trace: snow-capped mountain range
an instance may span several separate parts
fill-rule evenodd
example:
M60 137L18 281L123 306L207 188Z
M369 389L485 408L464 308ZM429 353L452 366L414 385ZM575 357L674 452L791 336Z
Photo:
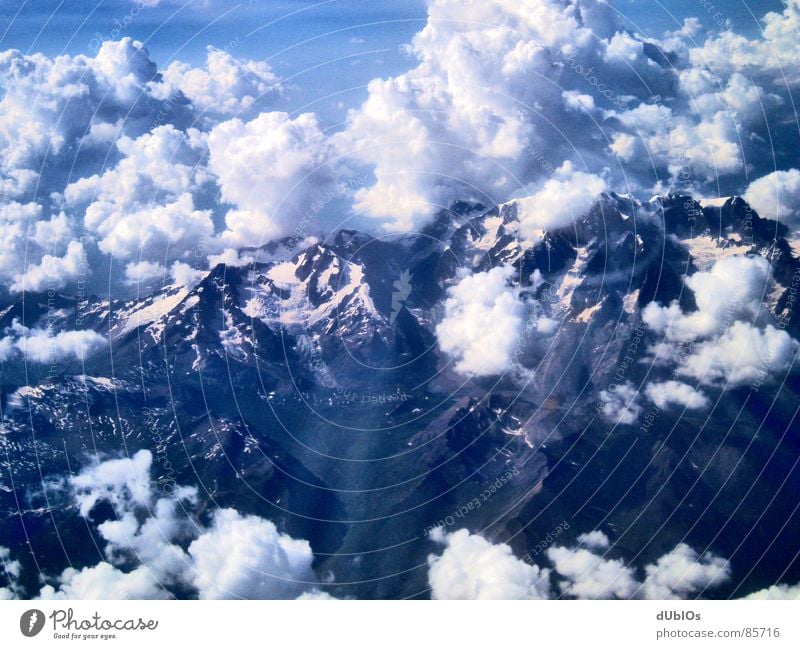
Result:
M518 543L532 545L565 517L577 531L606 527L626 531L626 543L650 559L688 536L734 561L779 538L795 538L778 553L797 549L800 516L771 523L764 508L784 506L789 512L800 480L795 460L800 444L793 423L800 386L793 364L800 338L800 309L795 298L800 268L784 225L761 218L741 198L701 201L678 195L653 197L650 202L606 192L567 226L534 230L524 225L534 206L522 199L491 208L457 203L417 235L375 236L344 229L300 249L285 241L242 253L242 265L216 265L190 284L139 289L140 295L107 298L48 293L11 296L0 306L3 430L1 437L0 515L8 526L35 536L48 571L62 569L58 534L87 535L77 523L68 523L42 485L81 466L91 454L150 449L158 479L201 486L201 499L264 515L293 535L310 540L320 574L332 574L330 592L336 596L412 597L426 590L426 528L449 517L499 475L512 469L514 477L458 525L491 533L522 529ZM492 326L458 346L443 338L461 311L489 307ZM766 553L759 576L743 586L761 587L788 565ZM503 268L500 294L482 298L483 279ZM672 512L670 525L636 515L645 506ZM504 371L485 371L482 354L508 356ZM467 304L456 288L468 277L475 282ZM724 354L743 339L746 344L733 363ZM23 501L14 484L30 485ZM729 502L741 508L732 520Z

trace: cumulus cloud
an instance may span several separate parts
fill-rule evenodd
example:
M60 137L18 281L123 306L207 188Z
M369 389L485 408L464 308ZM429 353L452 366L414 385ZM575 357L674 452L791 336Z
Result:
M102 253L121 258L126 280L134 280L158 262L168 269L176 260L196 266L227 249L236 250L289 234L301 220L308 230L308 196L331 185L340 156L349 169L362 164L375 178L355 192L355 210L392 230L411 231L426 225L436 211L460 199L499 204L522 196L521 235L531 239L540 228L563 225L589 205L593 195L610 188L639 191L675 186L687 166L697 182L741 171L745 159L756 173L763 173L766 119L780 130L792 108L778 82L799 80L791 71L798 14L797 0L764 18L764 34L750 38L724 30L702 41L696 19L658 39L630 32L605 2L545 0L530 4L499 0L468 4L454 0L430 1L427 22L409 46L410 70L396 76L371 80L365 102L349 112L346 127L331 138L314 116L264 112L282 91L282 82L264 61L240 60L228 52L209 48L202 68L175 61L160 73L143 45L129 38L100 44L96 55L50 57L11 50L0 54L0 188L5 201L0 206L0 283L15 290L39 290L59 279L57 289L77 280L76 259ZM752 182L747 197L768 214L792 224L798 172L791 168ZM33 189L53 204L34 202ZM225 204L211 203L217 188ZM186 258L202 244L203 254ZM14 221L12 211L28 213Z
M800 3L796 0L787 0L783 13L769 12L763 18L764 27L760 38L747 38L730 30L726 30L710 38L700 45L691 49L690 55L692 63L698 67L707 67L717 75L725 76L737 72L744 73L757 78L770 77L775 81L795 85L800 82L795 63L800 53L800 47L796 37L800 24Z
M220 253L215 255L210 255L208 259L209 267L212 268L219 264L223 264L232 267L242 267L251 264L255 261L254 257L240 252L232 248L227 248Z
M69 242L72 234L70 223L65 213L62 212L48 220L41 220L36 222L31 240L43 249L53 248Z
M589 211L600 193L606 190L606 181L597 176L576 170L570 162L566 162L555 171L554 177L549 179L532 195L517 201L520 234L529 240L536 240L538 231L557 229L569 225Z
M137 505L142 506L149 504L151 496L150 469L152 462L152 452L142 449L129 458L113 459L91 465L71 480L79 510L81 516L87 517L99 501L108 500L117 509L124 512Z
M15 580L19 578L21 568L21 564L17 561L10 558L10 550L4 546L0 546L0 562L2 565L3 569L9 580Z
M632 425L636 422L642 411L639 396L639 392L629 380L624 383L616 385L613 389L602 390L599 395L602 413L607 420L614 424Z
M696 272L685 279L685 284L692 290L698 310L686 314L675 301L667 308L651 302L642 311L643 320L654 331L664 334L667 340L688 341L720 333L741 317L753 317L758 313L763 297L768 291L770 272L769 262L762 257L731 256L718 260L708 272Z
M207 52L205 68L195 68L185 63L175 62L169 65L162 74L166 83L181 91L200 111L225 115L238 115L268 100L273 100L283 91L280 79L275 75L268 64L262 61L240 60L234 57L229 53L209 46Z
M670 352L674 351L673 341L692 342L689 354L679 359L678 374L698 379L701 384L734 387L749 382L763 382L773 376L790 370L800 344L785 331L768 324L763 327L757 325L763 299L771 287L769 262L761 257L732 256L718 260L709 271L695 273L684 281L693 292L698 310L686 314L676 301L666 307L655 303L648 304L642 311L642 318L650 329L664 336L666 343L660 344ZM677 403L692 408L705 407L705 397L679 382L669 381L661 384L648 386L647 395L657 404ZM658 345L654 351L660 355Z
M42 212L42 207L36 203L21 203L13 201L0 205L0 243L0 278L5 284L18 277L20 269L24 265L27 236L31 223L39 219Z
M14 345L14 337L7 336L0 339L0 361L5 361L9 359L13 354L15 348Z
M126 38L102 43L95 56L60 56L52 59L40 54L26 55L14 50L0 53L0 178L5 201L0 202L0 239L4 243L0 259L0 281L12 291L58 290L81 279L98 251L127 259L139 254L149 263L168 253L180 258L201 239L214 235L210 211L195 208L199 188L209 177L202 160L206 147L198 131L186 127L193 121L192 107L177 86L164 80L141 43ZM246 90L235 80L225 87L227 76L220 74L214 82L231 102L236 92ZM239 82L261 72L260 66L241 63ZM52 205L30 201L34 188L38 197L51 195ZM188 66L178 66L186 79L196 77ZM239 65L227 57L220 65Z
M117 42L105 41L94 58L80 55L74 57L63 56L52 59L40 54L25 55L15 49L0 53L0 82L5 90L0 105L0 171L4 175L21 170L31 171L30 181L38 178L45 155L56 156L69 153L72 146L87 133L93 121L109 122L129 110L134 111L129 127L142 130L143 125L134 118L157 113L159 101L150 85L156 74L156 67L141 43L126 38Z
M580 548L553 547L547 550L547 557L554 565L556 572L565 578L559 582L562 594L582 599L629 599L637 592L639 584L636 580L634 570L619 559L606 559L586 549Z
M0 201L0 282L16 292L27 291L59 290L86 272L85 251L82 242L72 240L72 227L66 215L62 213L49 219L43 219L43 207L36 202L22 203L11 201L4 204Z
M800 225L800 170L794 169L783 171L777 171L757 179L750 184L743 196L761 217L782 222L795 231Z
M127 281L132 284L145 284L158 278L164 276L165 270L164 266L159 262L146 261L133 262L126 265L125 270L125 277Z
M705 409L710 403L707 397L700 391L685 383L673 380L667 380L669 381L649 383L644 390L646 395L658 408L663 409L671 405L677 405L689 409Z
M334 171L330 165L335 160L332 145L313 114L305 113L293 119L284 112L263 113L248 123L236 118L217 125L208 136L209 166L218 178L223 199L234 206L225 217L226 228L220 237L226 246L236 248L263 244L274 238L289 235L310 207L306 202L334 182Z
M675 185L686 171L696 184L713 183L720 176L743 172L745 160L756 160L767 125L764 116L790 115L790 104L781 95L777 77L753 76L777 42L789 52L797 49L790 36L797 19L794 0L783 14L767 15L765 37L751 41L729 31L701 40L698 20L688 19L683 28L650 40L627 30L603 2L543 0L531 6L499 0L464 5L453 0L435 0L429 4L427 25L414 38L408 49L417 65L399 76L372 80L367 100L349 115L349 127L336 138L344 153L374 168L375 183L356 193L356 208L394 230L409 231L424 225L435 211L459 198L495 204L535 190L563 162L570 161L595 177L622 164L625 173L613 173L614 182L637 187ZM536 164L544 155L549 165ZM607 145L609 155L599 155Z
M77 241L71 241L63 258L47 254L42 257L38 264L29 266L24 273L17 275L11 285L11 291L30 291L37 292L45 290L55 290L61 288L80 275L86 269L85 252L82 244Z
M91 523L98 514L98 504L109 503L115 516L96 523L96 531L103 542L104 560L93 566L66 569L50 584L44 586L38 596L44 599L155 599L172 598L176 589L182 592L193 592L202 599L243 598L251 599L326 598L312 567L314 556L309 543L280 532L272 522L257 516L241 514L233 509L213 509L208 525L200 520L197 488L170 484L170 490L154 482L151 476L153 456L149 450L140 450L130 457L94 462L68 480L78 508L78 514ZM20 573L20 563L11 560L6 548L0 548L0 556L13 585ZM0 597L12 597L16 593L7 588Z
M188 547L193 561L192 567L193 581L202 599L228 599L232 598L263 599L295 598L318 582L310 566L314 557L308 542L280 534L272 522L253 516L242 516L233 509L223 509L215 513L211 527Z
M43 587L38 598L46 600L55 599L80 600L166 599L170 598L169 593L160 587L149 570L145 567L141 566L129 572L124 572L106 562L101 562L96 565L78 570L71 568L64 570L58 580L58 588L48 585Z
M658 97L655 103L642 103L626 110L613 110L608 113L610 119L617 127L612 133L611 152L629 165L632 171L635 165L667 169L674 179L683 174L697 182L702 180L713 181L720 176L743 171L746 150L739 132L744 126L757 127L765 112L783 104L782 98L773 93L765 93L762 88L741 74L735 74L726 80L721 80L702 68L687 67L676 72L679 92L670 98Z
M747 595L744 599L753 600L795 600L800 599L800 585L791 586L787 584L777 584Z
M75 211L83 210L86 229L97 235L99 250L122 260L135 258L139 261L163 262L168 257L181 258L212 238L214 229L210 210L196 210L194 194L208 178L198 165L204 151L203 137L196 131L182 132L169 125L162 125L136 139L124 137L115 144L123 156L117 165L101 174L81 179L68 185L64 193L68 205Z
M445 547L441 555L429 554L429 581L432 599L546 599L550 596L549 571L517 559L507 544L493 544L480 535L470 534L465 528L450 534L439 531L431 536Z
M305 592L296 598L298 600L331 600L338 599L323 591L315 590L310 590L312 591Z
M4 200L0 202L0 282L12 291L58 290L83 278L99 252L124 260L125 280L144 281L143 273L157 263L167 266L202 248L193 265L203 264L206 256L217 252L212 209L202 208L213 194L214 174L206 168L206 133L188 126L194 123L207 131L226 115L254 109L280 90L280 83L265 62L241 61L224 52L209 49L205 68L195 68L176 61L160 74L142 43L125 38L102 43L93 57L84 55L49 57L10 50L0 54L0 184ZM303 153L304 141L282 160L284 166L275 173L286 181L287 168ZM52 205L30 201L34 188L37 196L52 196ZM235 173L225 177L229 192ZM267 165L276 168L279 155ZM275 133L273 143L286 135Z
M681 543L675 549L659 558L655 563L645 567L646 577L643 584L643 591L646 599L680 599L692 594L715 588L727 582L731 577L731 569L730 562L711 553L705 553L701 556L687 544Z
M519 298L517 289L507 286L515 270L510 265L464 277L459 283L448 290L444 318L436 327L437 340L442 351L456 360L455 368L460 373L473 376L486 376L498 374L508 370L512 364L514 350L524 323L524 306Z
M645 578L641 582L637 577L637 570L620 559L611 559L599 554L600 550L607 551L610 545L607 538L601 533L596 531L591 533L598 542L593 548L578 547L574 548L556 547L548 549L547 556L554 564L556 574L564 578L558 582L562 595L582 599L672 599L681 598L720 586L731 578L730 562L710 553L700 556L688 545L680 544L652 564L646 565L644 569Z
M28 361L38 363L48 363L61 361L72 357L78 360L82 361L92 354L102 349L107 344L107 340L99 334L91 330L68 330L55 333L48 329L27 328L15 320L6 331L6 336L0 340L0 359L9 357L13 350L20 352Z
M580 534L577 538L579 545L591 549L600 550L604 550L610 547L610 540L606 534L599 530L594 530L590 532Z
M185 286L192 288L199 283L206 274L206 272L194 268L188 264L183 262L175 262L170 269L170 274L174 283L178 285Z
M438 527L431 535L432 540L445 546L441 555L429 555L429 582L433 599L546 599L555 595L584 599L669 599L682 598L716 588L731 580L730 562L709 552L700 555L688 545L682 543L641 570L620 559L605 556L614 549L606 534L598 530L579 535L576 547L553 546L544 555L553 568L543 568L516 558L508 545L492 543L483 537L463 529L450 534ZM553 591L550 582L551 575L559 590Z
M419 65L396 77L371 81L368 98L360 108L349 113L349 127L337 139L344 153L373 167L376 183L356 193L356 208L368 216L382 220L390 230L409 231L423 226L434 212L458 198L471 198L485 203L504 202L544 175L542 166L531 162L531 150L546 151L554 156L553 167L574 157L574 143L563 132L580 126L591 129L590 109L610 102L599 87L592 87L582 72L593 62L604 62L622 83L633 76L630 61L619 62L615 57L621 46L605 51L614 33L612 15L603 4L589 1L578 5L548 0L527 5L500 0L465 5L453 0L436 0L428 4L428 24L414 38L409 50ZM652 76L661 76L661 70L647 65L641 50L631 56Z
M0 601L5 600L17 599L21 590L17 583L21 573L21 564L18 560L12 559L10 550L4 546L0 546L0 566L2 569L0 576L4 576L7 586L0 587Z
M723 384L729 387L734 387L750 382L763 382L766 378L788 372L793 365L800 343L794 339L785 331L769 325L761 329L744 322L736 322L719 338L703 342L696 347L693 353L678 371L682 374L699 379L706 384Z

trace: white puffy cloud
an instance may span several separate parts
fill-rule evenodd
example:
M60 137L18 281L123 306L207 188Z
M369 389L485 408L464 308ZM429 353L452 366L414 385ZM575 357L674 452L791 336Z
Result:
M140 450L129 458L113 459L91 465L69 480L73 488L81 517L87 517L98 502L108 500L120 513L131 510L136 506L146 506L151 500L150 470L152 462L152 453L147 450Z
M49 219L43 219L43 207L36 202L22 203L12 201L0 204L0 282L16 292L27 291L59 290L86 271L84 246L78 241L72 241L72 228L67 216L62 213Z
M17 275L10 287L12 291L21 291L37 292L47 290L55 290L61 288L86 271L86 265L85 252L82 244L77 241L71 241L68 246L65 255L61 257L45 254L37 264L29 266L23 273Z
M763 218L776 220L785 224L795 231L800 225L800 170L794 169L783 171L776 171L753 181L746 190L744 197L757 213Z
M21 571L21 563L17 560L11 559L10 549L0 545L0 576L4 576L8 585L0 587L0 601L7 600L17 599L20 593L20 588L17 584Z
M786 83L795 84L799 78L788 63L797 47L795 38L789 36L797 25L796 0L792 0L783 14L770 13L764 18L765 28L760 37L751 39L728 30L711 34L705 41L698 39L696 29L691 28L668 34L657 43L671 53L674 76L677 82L672 89L655 97L652 114L659 113L658 121L642 119L641 106L610 112L621 124L620 132L612 134L611 150L629 164L632 172L635 166L665 168L675 177L681 176L696 185L704 181L715 182L718 177L743 172L745 160L759 169L772 157L765 145L769 128L771 141L780 136L780 124L785 123L792 110L790 101L786 100Z
M682 374L696 378L709 385L720 384L733 387L750 382L763 382L766 378L787 372L793 365L800 343L794 339L785 331L768 324L763 330L744 322L735 322L726 332L716 339L706 341L696 346L693 353L678 371Z
M643 320L652 330L665 335L668 340L688 341L717 334L726 329L739 317L753 317L758 313L763 296L768 292L770 269L769 262L762 257L731 256L720 259L707 272L696 272L684 280L694 294L697 310L687 314L675 303L665 307L651 302L642 311Z
M43 249L53 248L69 242L72 234L70 224L66 215L63 212L47 220L41 220L36 222L32 238L33 242Z
M150 475L153 457L149 450L140 450L131 457L109 460L92 464L70 479L81 517L90 518L96 505L101 502L108 502L113 506L116 517L97 524L98 535L106 542L105 552L108 562L114 566L134 562L140 566L134 571L158 586L158 591L169 585L186 583L190 578L191 561L184 549L174 541L194 537L199 526L184 515L197 503L197 490L192 487L174 487L167 496L158 497ZM128 574L104 568L97 578L105 576L113 582L132 579ZM91 572L101 566L84 570Z
M206 67L197 70L179 62L171 65L165 79L141 43L126 38L102 43L94 56L60 56L53 59L41 54L26 55L14 50L0 53L0 196L17 201L0 203L0 282L13 291L59 289L84 279L84 269L91 269L97 251L130 261L168 264L203 246L199 261L216 251L211 210L195 207L200 200L207 205L212 175L207 171L205 134L187 126L196 120L191 111L215 108L215 115L256 107L259 95L276 92L280 84L264 62L240 61L223 52L210 49ZM38 196L51 194L52 206L25 201L36 187ZM195 122L207 129L216 122L210 118ZM142 274L130 268L126 280Z
M97 235L99 250L120 259L163 263L167 257L181 259L212 239L214 231L210 210L196 210L193 193L208 179L203 169L197 167L204 150L201 135L195 131L184 133L169 125L163 125L136 139L121 137L116 146L124 156L115 167L103 173L76 181L65 189L65 198L73 210L84 210L84 224L88 231Z
M552 547L547 552L547 557L553 562L555 572L564 579L558 581L562 595L585 599L670 599L681 598L720 586L731 578L730 562L710 553L700 556L688 545L680 544L672 550L644 568L645 578L642 582L636 576L637 570L619 559L610 559L600 555L598 551L606 551L609 547L608 538L596 531L578 538L584 547L571 548L563 547ZM586 541L587 537L595 542L587 546Z
M106 562L101 562L96 565L79 570L68 568L59 576L57 589L49 585L43 587L38 598L48 600L54 599L85 600L167 599L171 595L159 585L147 567L141 566L129 572L124 572Z
M678 405L688 409L702 409L708 407L710 402L706 396L700 391L685 383L673 380L667 380L669 381L649 383L645 389L645 394L658 408L663 409L671 405Z
M714 183L719 176L742 172L764 139L765 119L791 108L781 95L777 77L752 76L778 42L784 49L778 57L788 66L797 47L790 35L797 22L796 0L781 14L768 14L764 37L752 41L728 31L699 42L699 21L689 18L681 29L654 40L628 31L603 2L542 0L530 5L497 0L465 5L454 0L435 0L429 3L427 24L414 38L408 49L417 64L399 76L372 80L366 102L350 112L348 129L335 137L343 153L374 168L375 183L356 193L356 209L397 231L411 231L425 224L433 213L457 199L469 198L487 204L504 202L536 186L564 161L571 161L593 176L614 168L613 181L640 189L657 180L673 186L687 170L695 184ZM729 38L732 50L757 49L759 61L717 68L709 58L731 63L737 55L712 53ZM615 173L619 162L626 163L624 173ZM547 167L535 162L544 155L548 160ZM598 154L608 144L611 156Z
M95 600L118 599L167 599L171 595L160 586L156 574L147 567L140 566L128 572L124 572L104 560L96 565L80 569L66 568L56 579L56 586L44 585L35 599L55 600L60 599L84 599ZM8 549L0 547L0 555L9 577L11 588L0 588L0 599L18 599L22 592L19 586L15 584L21 573L21 565L19 561L11 561Z
M800 53L800 46L796 37L800 24L800 3L796 0L787 0L783 13L769 12L762 19L764 26L761 37L751 39L728 30L722 32L710 38L700 45L691 49L690 55L692 63L698 67L707 67L718 75L727 75L738 72L758 77L771 77L777 82L795 84L800 82L795 63Z
M298 600L332 600L337 599L326 592L317 590L310 590L312 591L305 592L296 598Z
M697 175L711 182L719 175L743 172L746 160L749 174L766 174L775 163L773 143L792 137L790 122L794 109L790 94L800 81L794 62L797 56L798 1L790 0L782 13L771 12L762 18L763 30L756 36L736 34L729 26L700 40L696 35L674 33L661 41L662 46L671 48L679 82L677 97L670 93L660 99L676 108L673 123L675 137L658 139L652 132L642 132L642 139L660 164L671 164L673 171L682 166L691 168L686 176L698 181ZM792 156L778 152L780 166L785 166ZM650 161L639 154L636 163L646 164ZM735 175L734 180L744 182L744 178Z
M207 53L205 68L194 68L182 62L173 62L162 72L165 82L182 91L198 109L204 112L228 115L237 115L248 110L265 99L274 99L283 90L280 80L273 72L266 62L235 59L230 53L209 47Z
M0 563L2 566L5 573L10 580L18 579L20 575L21 565L19 561L10 559L10 550L4 546L0 546Z
M663 335L666 340L654 349L659 360L669 360L660 353L665 349L673 355L673 341L693 342L688 354L680 358L676 373L698 379L702 384L734 387L749 382L763 382L772 376L789 370L800 344L785 331L770 325L760 327L756 323L761 311L761 304L771 287L769 262L761 257L731 256L718 260L709 271L695 273L684 281L694 294L697 310L686 314L676 301L666 307L655 303L648 304L642 311L642 318L651 330ZM669 381L655 386L648 386L647 394L656 404L676 403L691 407L704 407L704 396L678 382Z
M631 32L601 0L540 0L536 2L431 0L426 24L408 47L412 67L402 75L370 81L366 102L349 113L345 130L329 137L313 115L255 114L278 97L283 84L266 62L238 59L228 52L209 48L202 68L175 61L160 73L143 45L129 38L100 44L96 56L48 56L11 51L0 53L0 188L4 197L39 212L22 223L0 218L0 283L19 291L24 273L29 287L74 283L79 231L85 257L101 252L121 258L129 281L157 263L167 268L203 247L193 265L226 249L237 250L288 234L300 220L308 231L321 227L307 197L332 183L340 155L349 168L360 163L374 172L374 182L355 191L355 209L393 230L411 231L427 224L434 212L458 199L497 203L535 194L521 203L521 233L531 239L542 227L558 227L586 209L594 195L612 186L623 191L674 185L683 167L693 167L697 181L743 170L744 159L759 173L765 116L780 126L790 107L777 82L785 71L791 84L799 77L790 71L799 6L792 0L783 12L766 15L764 34L750 39L725 30L699 42L699 21L691 20L659 40ZM776 213L792 209L797 182L790 169L771 178L787 193ZM769 204L767 179L753 182L748 193L755 204ZM215 181L230 209L210 205ZM53 197L52 205L34 205L30 191L38 185L38 195ZM219 120L244 113L246 119Z
M604 556L612 547L608 537L599 530L581 534L575 547L553 546L544 555L553 567L543 568L516 558L508 545L492 543L481 536L464 529L449 533L438 527L431 534L431 540L446 546L441 555L431 554L428 559L431 594L434 599L546 599L553 596L549 579L554 575L560 596L584 599L669 599L682 598L721 586L731 579L731 567L728 561L708 552L701 556L689 546L683 543L643 568L644 579L640 580L636 574L641 571L621 560Z
M633 168L638 165L645 169L653 165L667 169L674 179L687 167L693 168L701 178L711 181L719 176L739 171L744 167L737 127L736 114L728 109L716 111L713 115L697 117L688 112L680 113L666 106L651 104L640 105L635 108L614 114L621 129L613 135L610 150Z
M173 597L173 588L196 593L201 599L240 598L254 599L325 598L312 567L314 555L308 542L279 532L273 523L257 516L245 516L232 509L214 510L209 525L202 524L194 514L199 505L197 488L175 485L161 491L151 477L153 456L149 450L141 450L130 457L94 462L68 480L78 506L78 514L91 522L97 504L110 503L116 516L98 523L96 529L104 544L105 561L80 569L68 568L51 584L43 587L39 596L44 599L157 599ZM14 581L19 575L19 565L0 547L0 556Z
M521 235L530 240L536 240L538 231L551 230L571 225L591 208L600 193L607 189L605 180L595 175L576 170L570 162L566 162L532 195L517 201Z
M575 139L569 133L598 131L589 114L619 99L610 78L631 85L642 74L657 86L665 73L645 57L641 40L616 28L612 14L604 4L589 0L580 4L550 0L524 4L503 0L467 4L450 0L436 0L428 4L428 23L414 38L409 50L419 63L403 75L370 81L368 98L359 109L350 112L348 129L336 139L344 153L374 168L375 184L356 193L356 209L383 222L390 230L411 231L425 224L433 213L457 199L471 198L488 204L507 201L547 175L541 164L533 161L531 151L547 152L556 168L565 160L578 160L582 151L594 165L599 144ZM606 84L599 80L601 65L607 72Z
M25 248L32 223L39 219L43 209L38 203L20 203L15 201L0 205L0 279L5 283L10 281L19 275L19 272L25 261Z
M7 337L0 338L0 361L6 361L13 355L15 347L14 346L14 338L10 336L5 336Z
M752 126L763 118L764 111L770 112L773 108L781 105L783 101L777 94L768 94L750 78L737 72L732 74L722 88L720 79L705 68L688 68L679 75L682 88L689 96L693 106L705 117L713 119L720 111L728 111L738 124Z
M107 544L105 550L107 558L113 563L122 564L128 561L136 561L148 570L160 584L167 585L192 583L193 567L191 559L183 547L175 541L193 538L201 528L196 522L189 519L185 512L192 510L197 503L197 489L193 487L179 487L168 496L156 498L152 494L147 505L148 515L142 523L134 508L118 510L118 518L98 524L98 531Z
M515 557L507 544L493 544L479 535L471 534L465 528L450 534L441 531L431 536L446 547L440 556L432 554L428 557L429 571L429 582L432 599L546 599L550 596L549 571L527 563Z
M731 576L730 562L711 553L705 553L701 556L687 544L681 543L675 549L659 558L654 564L649 565L645 568L646 576L643 585L644 596L648 599L680 599L692 594L717 587L728 581Z
M70 152L71 147L88 131L93 120L108 121L106 117L132 111L137 115L157 111L158 101L152 94L150 84L157 70L141 43L126 38L117 42L105 41L94 58L83 56L61 56L51 59L41 54L26 55L14 49L0 53L0 84L5 88L0 104L0 172L4 175L22 169L38 173L46 153L53 156Z
M259 245L290 233L301 218L299 212L308 213L310 208L309 196L315 196L334 181L334 171L330 165L335 157L329 138L321 129L316 117L308 112L293 119L285 113L271 112L262 114L247 123L235 118L217 125L208 135L209 167L218 177L222 199L236 206L226 214L226 229L220 237L226 246L236 248ZM313 222L308 227L318 227Z
M164 266L160 262L144 261L128 263L125 267L125 277L127 282L134 284L144 284L164 276L165 270Z
M610 540L606 534L599 530L594 530L590 532L580 534L577 538L579 545L591 549L604 550L610 547Z
M586 549L581 548L571 549L564 547L554 547L547 550L547 557L554 565L555 571L566 579L559 581L559 586L563 594L581 599L628 599L636 594L639 584L636 579L634 569L619 559L606 559Z
M680 91L676 97L670 97L666 103L641 104L627 110L608 112L621 127L612 137L611 151L627 163L667 168L675 178L683 172L685 178L695 176L694 181L702 179L713 181L720 176L743 170L747 149L747 141L742 139L742 131L747 128L757 131L762 128L765 113L770 115L784 104L783 98L773 92L767 92L750 78L737 72L721 79L705 68L688 66L676 71Z
M19 351L28 361L38 363L49 363L61 361L71 357L81 361L101 349L107 344L107 340L99 334L91 330L67 330L54 333L48 329L27 328L15 320L7 330L7 335L0 342L0 358L8 358L14 349Z
M307 541L294 539L279 532L272 522L253 516L242 516L233 509L223 509L215 512L211 528L188 546L193 562L192 567L193 581L202 599L274 599L295 598L318 582L311 568L314 556Z
M642 411L639 396L639 392L629 380L622 384L618 384L612 389L602 390L599 395L602 413L607 420L614 424L632 425L636 422Z
M747 595L744 599L751 600L795 600L800 599L800 584L791 586L787 584L777 584Z
M476 376L486 376L500 374L511 369L515 347L524 323L524 306L518 296L518 291L508 286L509 281L514 272L513 266L504 266L464 277L460 282L448 290L444 317L436 328L437 339L441 350L456 360L455 369L462 374Z
M223 264L232 267L242 267L253 263L255 259L254 257L246 254L243 254L232 248L227 248L217 255L210 255L208 259L209 267L212 268L219 264Z
M207 273L205 271L196 269L188 264L183 262L175 262L170 269L170 274L174 283L182 286L186 286L192 288L200 282Z
M38 196L63 192L70 179L99 168L107 161L108 145L118 136L135 136L146 132L157 117L165 122L188 113L177 104L165 110L166 91L146 50L141 43L126 38L116 42L106 40L92 57L63 55L52 59L41 54L25 55L13 49L0 54L0 177L6 196L22 199L35 188ZM83 214L52 213L33 203L23 204L27 212L24 221L9 222L9 210L20 212L21 203L0 204L0 237L5 245L0 256L0 281L13 291L58 290L82 278L87 254L92 253L76 235L82 228ZM94 246L90 238L86 238L85 245Z

